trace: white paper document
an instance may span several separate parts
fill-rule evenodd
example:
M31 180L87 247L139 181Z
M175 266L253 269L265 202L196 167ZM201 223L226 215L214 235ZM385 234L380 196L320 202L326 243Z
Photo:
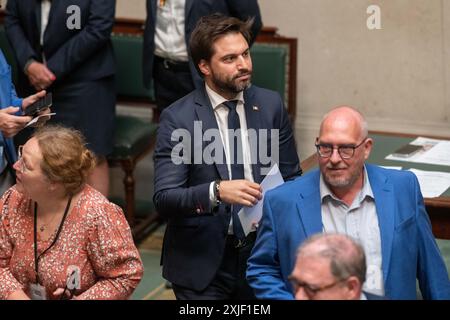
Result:
M46 121L50 119L51 117L52 116L57 114L55 113L49 113L45 114L39 115L35 117L32 120L26 124L24 128L31 126L39 122L40 121Z
M424 150L417 153L409 157L398 157L391 154L386 157L386 159L391 160L412 162L419 163L425 163L429 164L438 165L450 166L450 141L446 140L442 140L432 139L421 137L420 136L409 144L420 145L424 146Z
M261 183L262 193L262 198L257 204L252 207L244 207L238 214L246 237L251 230L253 225L259 222L262 216L263 207L263 203L264 197L266 192L284 183L284 181L278 166L275 162L275 164Z
M447 190L450 186L450 173L433 171L426 171L414 169L408 169L412 172L417 176L423 197L429 198L438 197Z

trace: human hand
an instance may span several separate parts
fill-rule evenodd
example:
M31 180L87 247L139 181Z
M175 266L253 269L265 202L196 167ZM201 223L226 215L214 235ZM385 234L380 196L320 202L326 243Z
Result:
M19 116L13 115L20 109L17 107L8 107L0 110L0 129L5 137L9 138L13 136L19 132L32 118L29 116Z
M31 95L26 98L23 99L22 104L22 108L25 109L32 104L40 99L46 95L46 91L44 90L41 91L35 94Z
M29 79L30 83L34 86L36 90L42 90L50 86L56 79L56 77L44 64L34 61L27 67L26 73Z
M245 180L225 180L220 182L219 190L219 194L221 201L230 204L238 204L246 206L252 206L256 204L262 197L262 190L260 185L256 183Z

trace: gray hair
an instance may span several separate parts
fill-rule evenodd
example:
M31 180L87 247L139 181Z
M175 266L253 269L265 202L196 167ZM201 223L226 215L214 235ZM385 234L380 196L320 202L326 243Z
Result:
M310 237L302 243L297 252L298 256L316 256L328 259L330 262L330 269L332 274L336 280L344 280L352 276L356 276L362 285L366 278L366 261L363 247L353 239L343 234L321 233Z

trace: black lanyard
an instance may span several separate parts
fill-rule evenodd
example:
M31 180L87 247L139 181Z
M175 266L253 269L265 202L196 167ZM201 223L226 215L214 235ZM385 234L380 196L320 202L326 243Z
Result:
M54 246L58 239L60 234L67 215L72 199L72 195L68 200L64 213L63 217L60 224L56 235L55 238L49 247L45 250L38 256L37 239L37 203L35 203L34 212L34 252L35 264L36 280L36 284L40 283L39 282L39 278L38 269L39 259L49 250Z

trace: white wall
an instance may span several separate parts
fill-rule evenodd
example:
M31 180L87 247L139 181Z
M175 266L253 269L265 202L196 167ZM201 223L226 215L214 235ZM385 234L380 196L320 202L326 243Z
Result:
M298 70L296 135L302 159L313 151L313 143L321 117L327 110L336 105L349 104L358 108L368 117L370 129L450 136L450 48L450 0L259 0L264 24L279 27L279 34L298 38ZM118 0L117 16L145 18L145 0ZM366 9L372 3L381 7L382 30L368 30L366 23L368 16Z

